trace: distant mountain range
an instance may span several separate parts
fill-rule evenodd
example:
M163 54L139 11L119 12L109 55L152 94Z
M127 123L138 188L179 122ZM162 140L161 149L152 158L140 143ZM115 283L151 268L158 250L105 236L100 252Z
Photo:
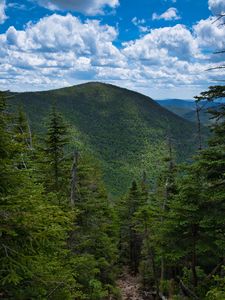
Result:
M155 101L163 107L180 116L183 118L192 122L196 122L196 105L194 100L173 99L166 99L162 100L157 100ZM202 103L200 104L204 106L204 108L200 113L201 120L204 125L208 125L211 123L210 116L207 112L207 109L214 106L218 105L220 103L208 103L204 101L200 102Z
M162 158L168 155L167 139L170 135L176 156L182 160L190 156L197 147L195 143L196 133L196 129L194 124L186 120L164 108L150 98L141 94L122 88L108 84L96 83L88 83L80 85L56 90L37 92L13 93L14 97L10 99L13 109L22 104L27 114L34 132L43 132L43 123L47 117L51 106L55 104L58 109L64 116L66 120L71 126L72 135L71 139L74 144L74 147L78 147L90 150L98 159L102 167L105 181L111 193L117 195L123 193L128 187L134 178L140 178L142 172L146 170L149 177L160 169ZM180 107L187 105L177 100L175 103L180 103Z

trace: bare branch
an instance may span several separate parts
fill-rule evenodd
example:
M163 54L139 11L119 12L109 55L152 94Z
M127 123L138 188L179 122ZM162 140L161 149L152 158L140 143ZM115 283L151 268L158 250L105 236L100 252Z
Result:
M221 14L216 17L218 18L211 23L213 24L217 22L222 18L225 16L225 14Z
M214 67L207 69L205 70L207 71L219 69L224 69L225 67L225 65L220 66Z
M220 54L225 53L225 50L222 50L218 51L212 53L214 54Z

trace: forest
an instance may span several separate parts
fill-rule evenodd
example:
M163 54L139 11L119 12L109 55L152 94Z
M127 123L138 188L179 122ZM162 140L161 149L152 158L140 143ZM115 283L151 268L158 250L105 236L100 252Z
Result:
M144 163L140 165L138 172L131 172L125 181L130 180L126 189L126 184L113 188L117 181L113 181L117 173L112 177L105 176L98 155L87 147L80 147L83 138L78 134L73 142L70 124L54 102L48 109L45 121L39 123L40 131L31 126L25 107L21 104L12 110L10 107L13 95L1 91L0 96L0 280L0 299L76 300L133 299L192 299L225 300L225 162L225 103L209 107L208 114L212 120L207 142L201 141L205 139L205 131L196 126L197 138L189 159L179 159L179 151L170 135L164 135L164 150L157 153L157 161L160 167L146 168ZM225 97L225 86L213 86L196 97L196 103L201 106L201 101L213 102ZM130 276L138 281L138 298L124 298L120 287L124 277ZM119 171L127 172L125 168Z

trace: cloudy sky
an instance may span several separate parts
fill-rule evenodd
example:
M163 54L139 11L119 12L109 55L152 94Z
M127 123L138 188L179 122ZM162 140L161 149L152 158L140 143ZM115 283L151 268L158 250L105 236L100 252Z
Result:
M68 86L90 81L98 81L110 83L138 91L157 99L178 97L186 99L194 96L211 85L218 84L218 80L224 80L225 72L221 69L206 71L212 67L222 65L225 61L225 54L217 54L213 52L225 49L225 20L218 20L218 15L225 12L225 0L54 0L0 0L0 89L4 90L9 89L13 91L43 90Z

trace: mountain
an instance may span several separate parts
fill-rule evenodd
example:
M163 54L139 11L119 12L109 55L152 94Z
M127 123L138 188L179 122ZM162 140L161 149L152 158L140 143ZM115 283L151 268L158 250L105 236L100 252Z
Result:
M157 103L161 105L163 107L178 115L187 120L192 122L196 122L196 106L194 101L193 100L173 99L165 99L163 100L157 100ZM205 106L204 107L200 113L201 122L205 125L209 125L211 122L209 114L207 113L207 109L216 105L220 105L220 102L213 103L209 103L205 101L201 101L201 106Z
M167 106L184 108L193 109L195 108L195 104L194 100L188 99L190 100L178 99L164 99L162 100L156 100L156 102L163 106Z
M185 116L186 114L194 111L195 109L195 102L192 100L173 99L166 99L162 100L156 100L158 104L159 104L169 110L180 116L185 118Z
M38 92L13 93L11 100L11 106L15 110L21 103L27 114L31 124L32 130L39 133L43 131L43 123L46 118L53 103L71 125L71 130L73 133L73 142L75 146L90 150L98 159L102 167L105 181L112 194L122 194L130 184L133 178L140 178L142 172L147 170L148 176L154 175L162 161L162 156L168 155L167 137L171 136L174 151L179 159L184 159L188 157L196 147L195 140L195 134L196 130L194 124L185 120L164 108L150 98L139 93L115 86L101 83L89 83L55 90Z

